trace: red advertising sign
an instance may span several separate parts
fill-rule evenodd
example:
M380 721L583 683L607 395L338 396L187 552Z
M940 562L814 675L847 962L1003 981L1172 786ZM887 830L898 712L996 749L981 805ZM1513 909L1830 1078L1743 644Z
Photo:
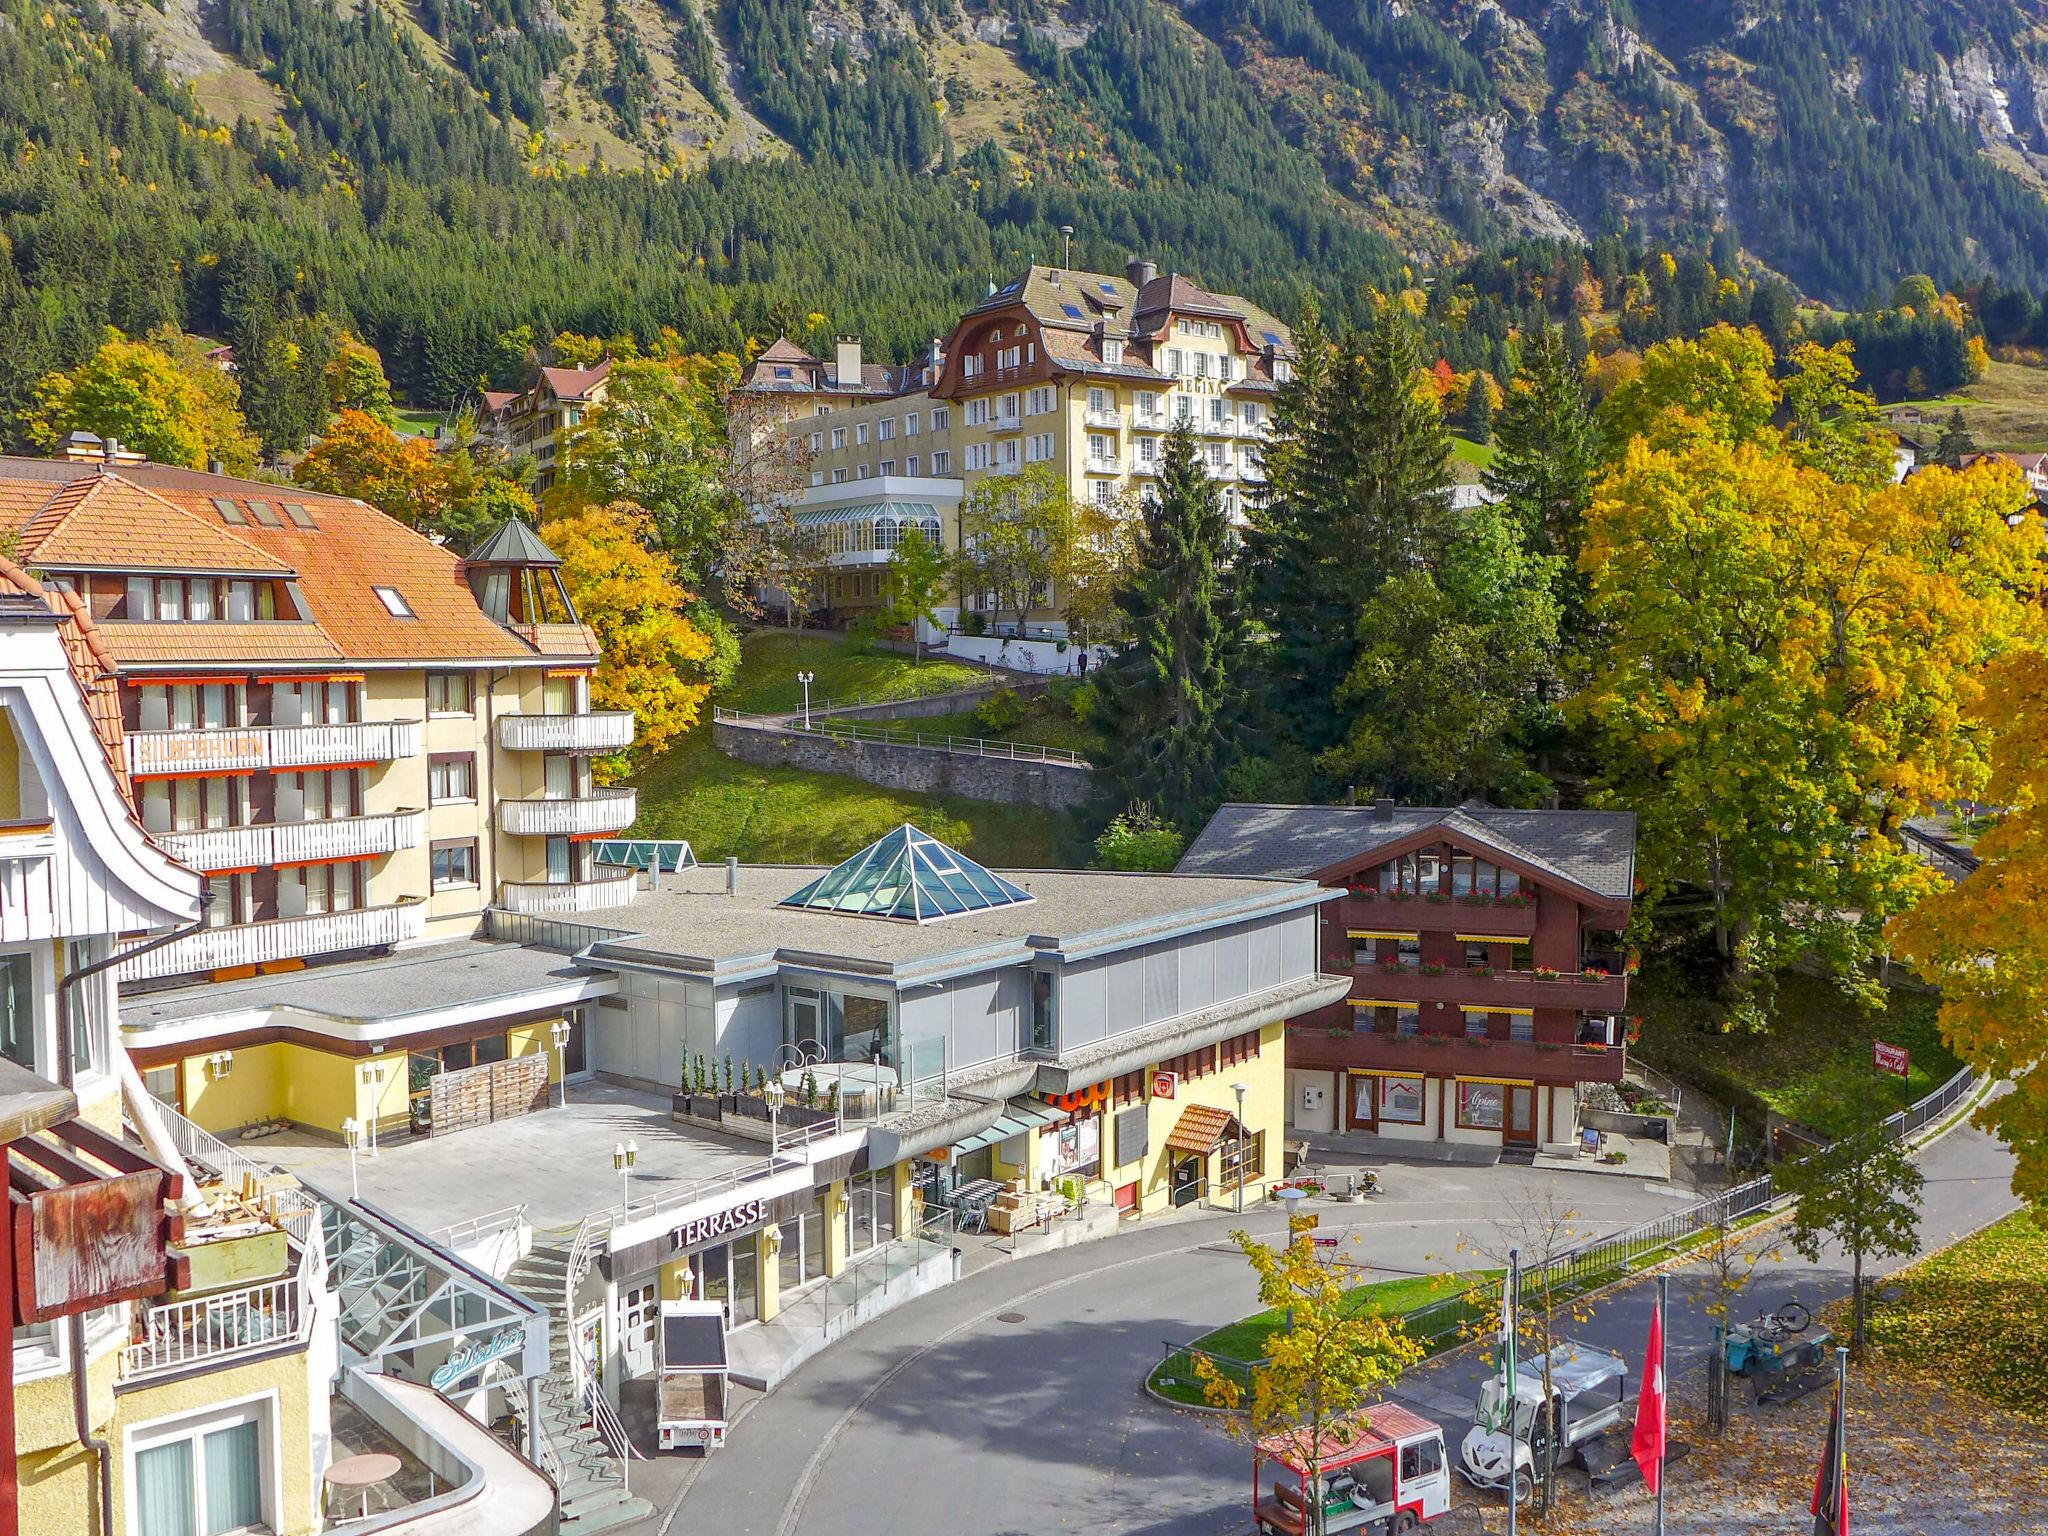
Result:
M1903 1077L1909 1076L1910 1056L1908 1049L1879 1041L1872 1041L1873 1065L1877 1070Z
M1179 1075L1176 1071L1160 1070L1153 1073L1152 1086L1152 1097L1170 1100L1176 1097Z

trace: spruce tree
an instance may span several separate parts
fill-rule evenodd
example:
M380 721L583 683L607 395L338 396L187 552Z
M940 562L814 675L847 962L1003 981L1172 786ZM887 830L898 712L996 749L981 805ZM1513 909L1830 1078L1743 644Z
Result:
M1468 389L1463 421L1464 435L1475 444L1486 445L1492 441L1494 412L1492 407L1490 381L1483 372L1475 375Z
M1953 468L1960 467L1962 458L1977 451L1977 444L1968 426L1961 408L1957 407L1953 410L1946 423L1936 449L1935 457L1938 462Z
M1598 431L1587 400L1582 369L1572 361L1562 330L1551 325L1538 330L1525 345L1522 364L1495 421L1496 454L1484 483L1513 512L1534 552L1560 557L1568 570L1576 563L1581 522L1591 501L1591 489L1600 454Z
M1131 637L1102 677L1113 777L1127 801L1150 803L1168 823L1192 831L1220 801L1230 739L1228 727L1240 629L1235 592L1227 573L1231 529L1218 492L1201 467L1191 430L1183 423L1169 435L1156 498L1145 502L1131 574L1115 595Z

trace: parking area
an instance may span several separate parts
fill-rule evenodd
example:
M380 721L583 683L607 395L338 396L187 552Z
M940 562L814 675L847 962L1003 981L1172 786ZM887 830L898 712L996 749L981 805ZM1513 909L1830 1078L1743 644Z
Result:
M592 1081L569 1084L569 1104L433 1138L387 1133L374 1155L367 1149L357 1155L354 1175L361 1198L426 1233L523 1203L528 1221L538 1229L572 1227L593 1211L619 1202L622 1190L613 1162L613 1147L630 1139L638 1148L631 1189L634 1199L762 1160L766 1145L674 1123L668 1097ZM342 1195L350 1192L350 1156L347 1147L296 1128L249 1144L250 1153Z

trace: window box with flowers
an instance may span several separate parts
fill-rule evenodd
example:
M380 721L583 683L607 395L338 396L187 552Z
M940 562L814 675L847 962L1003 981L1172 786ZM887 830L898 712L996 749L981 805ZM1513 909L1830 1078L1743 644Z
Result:
M1545 966L1537 966L1533 974L1538 981L1556 981L1561 979L1562 973L1556 969Z
M1425 901L1431 904L1441 905L1448 904L1453 900L1449 894L1439 891L1427 893L1424 897Z
M1473 892L1458 896L1456 900L1459 905L1471 907L1489 907L1495 904L1496 898L1489 894L1482 892Z
M1426 962L1419 967L1423 976L1441 976L1446 974L1446 968L1443 964L1435 962Z
M1414 893L1405 889L1384 893L1389 901L1402 902L1411 901L1414 897Z
M1593 982L1604 981L1610 979L1610 973L1605 969L1598 967L1586 967L1579 973L1581 980Z
M1524 908L1534 905L1534 897L1528 893L1511 893L1498 896L1496 904L1502 907L1511 907Z
M1407 962L1398 959L1378 961L1378 968L1382 974L1397 975L1409 973L1410 967Z
M1466 966L1466 971L1468 975L1481 978L1490 977L1494 974L1494 969L1490 964L1480 963Z

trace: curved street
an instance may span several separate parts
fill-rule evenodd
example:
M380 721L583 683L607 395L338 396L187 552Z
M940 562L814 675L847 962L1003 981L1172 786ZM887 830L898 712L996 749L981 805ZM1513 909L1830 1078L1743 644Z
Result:
M1141 1228L1125 1236L992 1267L866 1326L830 1349L745 1415L723 1450L692 1471L671 1528L780 1536L1034 1536L1065 1531L1151 1536L1241 1533L1248 1523L1249 1456L1204 1416L1171 1410L1144 1395L1139 1384L1168 1341L1183 1342L1257 1307L1249 1268L1226 1240L1236 1218L1207 1216ZM1362 1238L1346 1249L1376 1268L1371 1278L1469 1267L1460 1235L1487 1236L1513 1191L1536 1191L1554 1180L1527 1170L1395 1165L1384 1169L1390 1192L1371 1204L1321 1207L1325 1229ZM2008 1151L1967 1124L1926 1147L1922 1250L1940 1247L2013 1209ZM1593 1236L1672 1209L1676 1195L1627 1180L1580 1173L1554 1179ZM1398 1396L1460 1435L1481 1369L1468 1353L1411 1371ZM1762 1273L1741 1306L1757 1309L1796 1294L1814 1304L1847 1291L1847 1261L1826 1255L1816 1267L1793 1258ZM1580 1335L1633 1359L1644 1347L1651 1287L1641 1283L1604 1296ZM1674 1281L1670 1347L1674 1379L1705 1353L1708 1323L1681 1279ZM1259 1212L1242 1224L1269 1240L1283 1228L1279 1212Z

